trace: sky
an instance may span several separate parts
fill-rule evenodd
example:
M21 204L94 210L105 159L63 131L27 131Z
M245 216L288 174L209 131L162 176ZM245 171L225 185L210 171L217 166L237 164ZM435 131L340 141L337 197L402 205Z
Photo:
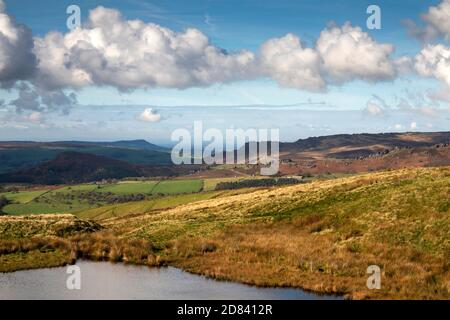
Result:
M279 128L282 141L294 141L300 138L341 133L416 131L447 131L450 123L450 0L405 2L400 0L370 1L353 0L339 1L318 1L204 0L191 1L181 0L129 0L87 1L45 0L41 1L13 0L0 0L0 139L48 141L63 140L94 140L145 139L154 143L169 144L172 131L178 128L192 128L194 121L203 121L208 128ZM367 24L369 4L380 7L381 29L369 29ZM66 10L71 5L77 5L80 10L80 26L71 30L67 23L73 15Z

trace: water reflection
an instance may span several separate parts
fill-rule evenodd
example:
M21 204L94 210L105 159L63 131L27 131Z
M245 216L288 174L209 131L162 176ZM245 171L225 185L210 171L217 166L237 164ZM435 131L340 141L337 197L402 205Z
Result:
M337 297L319 296L294 289L260 288L235 283L218 281L195 275L190 274L174 268L150 268L143 266L136 266L103 262L98 263L85 261L81 261L77 263L81 271L81 290L67 290L66 281L69 276L66 272L66 267L59 268L22 271L0 275L0 299L105 299L109 300L122 299L156 299L160 300L171 299L179 300L192 299L200 300L217 299L253 299L257 300L280 299L337 299Z

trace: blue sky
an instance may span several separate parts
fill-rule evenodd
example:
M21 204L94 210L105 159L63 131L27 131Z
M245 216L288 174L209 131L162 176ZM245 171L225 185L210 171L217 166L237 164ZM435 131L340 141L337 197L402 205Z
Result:
M214 83L199 87L194 85L184 89L153 87L122 90L106 85L90 85L77 88L63 87L64 93L74 92L77 96L77 103L68 114L47 112L38 118L46 120L21 123L21 115L10 117L11 108L0 109L0 135L6 140L65 140L69 139L106 140L141 138L161 143L168 142L171 130L180 127L188 127L196 120L202 120L210 127L280 127L282 140L293 140L310 136L337 133L376 132L419 130L423 131L448 130L449 121L447 101L429 99L430 93L442 85L437 79L420 77L412 74L384 81L354 80L328 86L326 90L318 92L286 87L267 77ZM81 8L83 22L87 21L89 11L99 6L118 9L126 20L138 19L148 23L153 23L177 32L183 32L188 28L196 28L209 38L211 43L230 52L246 49L256 53L266 41L292 33L299 37L306 47L314 47L320 33L332 23L341 27L347 20L354 26L358 26L376 42L395 45L394 59L404 55L413 57L421 51L423 43L409 36L402 20L411 19L423 26L420 16L430 7L438 5L441 1L402 1L398 0L370 1L351 0L341 1L313 1L210 0L200 1L172 0L130 0L86 1L46 0L42 1L16 0L5 0L8 14L32 30L34 37L43 37L51 31L68 34L65 11L68 5L75 4ZM382 10L382 30L368 30L366 26L366 8L371 4L377 4ZM154 122L139 121L139 115L146 107L161 115L161 121ZM0 100L9 101L17 97L18 89L2 89L0 93ZM366 110L370 100L384 111L374 116L368 116ZM412 107L407 110L396 107L404 100ZM434 112L420 112L424 108L431 108ZM442 36L439 42L448 45ZM289 108L285 105L296 105Z

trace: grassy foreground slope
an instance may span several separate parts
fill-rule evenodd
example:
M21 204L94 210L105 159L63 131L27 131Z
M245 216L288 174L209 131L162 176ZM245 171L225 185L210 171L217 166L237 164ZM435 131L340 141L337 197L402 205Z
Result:
M64 261L70 261L71 256L143 263L151 265L171 264L189 271L217 278L264 286L292 286L323 293L342 293L356 299L371 298L407 298L450 299L450 168L434 169L409 169L367 174L285 187L247 190L193 202L189 199L180 199L175 209L165 205L133 208L121 204L113 215L109 209L101 213L101 208L80 213L80 217L94 219L102 226L102 231L84 233L74 238L71 234L55 235L64 245L55 244L42 248L35 244L32 250L22 250L24 238L22 231L12 231L7 240L0 240L0 268L6 260L10 265L5 270L32 266L35 260L42 265L42 258L24 258L22 254L49 254L47 248L66 253ZM382 271L381 290L369 290L366 286L368 275L366 271L369 265L378 265ZM22 230L33 229L33 220L40 217L31 217L26 221L15 220ZM16 232L20 246L13 239ZM53 266L59 260L51 257Z
M122 217L130 215L144 214L154 210L158 210L170 208L186 204L214 198L223 197L232 193L229 191L213 191L211 192L207 192L165 196L149 200L118 204L103 206L102 207L79 211L74 213L77 216L83 219L91 219L99 221L115 217Z
M157 247L166 248L164 252L168 261L187 270L219 278L266 286L295 286L320 292L334 293L348 293L354 298L450 298L450 169L410 169L369 174L296 186L254 191L250 193L198 202L163 211L154 211L146 214L102 220L102 224L126 237L147 239ZM367 277L366 270L369 265L378 265L383 272L381 290L368 290L366 286Z

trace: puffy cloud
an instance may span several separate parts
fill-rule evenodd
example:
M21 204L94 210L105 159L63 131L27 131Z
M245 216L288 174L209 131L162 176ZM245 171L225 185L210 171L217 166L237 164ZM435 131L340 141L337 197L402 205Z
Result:
M289 34L282 38L271 39L261 47L260 56L263 71L283 86L316 91L325 89L328 84L339 84L358 79L373 82L391 80L397 76L398 71L405 73L411 69L411 60L406 57L402 57L395 61L390 57L394 50L394 46L389 44L381 44L372 39L369 34L364 32L358 27L353 27L349 22L340 27L332 27L322 31L315 48L305 48L297 36Z
M422 16L423 20L429 24L429 27L435 30L439 33L443 35L447 40L450 39L450 0L443 0L438 6L434 6L430 7L428 12Z
M421 51L415 58L415 68L419 75L426 77L433 77L441 81L450 88L450 48L447 47L441 44L436 45L428 45L424 48Z
M438 5L429 7L428 12L422 14L421 18L425 25L421 26L412 20L408 19L403 22L407 29L409 34L410 35L425 43L429 43L435 40L440 36L444 36L447 40L450 39L450 0L444 0Z
M73 107L77 104L77 98L74 93L66 94L62 90L48 91L33 87L25 83L21 83L20 85L16 86L18 90L18 98L9 102L9 105L14 106L17 113L27 112L31 111L43 113L55 112L59 112L63 114L68 114Z
M192 28L181 32L176 32L158 25L137 20L125 20L117 10L98 7L90 12L87 22L84 26L64 34L57 32L51 32L44 37L35 39L35 53L39 59L37 85L46 89L77 88L91 85L104 86L112 86L123 90L154 87L183 88L202 86L267 76L273 79L282 86L311 91L325 90L328 84L339 84L357 79L373 82L393 79L396 75L397 68L404 67L406 59L396 62L390 59L395 47L388 44L379 44L358 27L353 27L348 23L342 26L325 29L321 34L316 47L312 48L305 47L297 36L289 34L281 38L271 39L264 43L257 54L246 50L230 53L210 43L209 39L200 31Z
M38 61L34 52L34 41L31 30L25 26L17 23L14 19L5 12L6 8L3 0L0 0L0 87L7 88L17 88L19 97L8 104L14 106L17 112L21 113L25 111L32 112L23 120L33 122L42 121L41 112L61 111L63 113L67 113L76 103L76 98L73 94L67 95L60 90L48 91L34 88L25 82L18 83L23 80L37 82L39 81L39 77L35 78L37 70Z
M23 25L17 24L15 20L6 13L4 2L0 0L0 86L9 88L18 80L25 80L30 78L33 74L35 70L37 61L35 56L32 51L33 49L33 40L31 30Z
M252 75L256 59L254 53L247 51L229 53L222 49L211 44L206 36L197 29L191 29L178 33L158 25L137 20L125 20L117 10L99 7L91 11L86 25L64 35L54 32L48 34L43 38L37 38L35 42L35 52L39 59L39 84L47 88L78 87L90 85L104 85L113 86L124 90L129 89L155 87L184 88L195 86L203 86L249 78Z
M417 128L417 122L413 122L410 124L410 128L413 130L416 130Z
M313 91L318 91L324 89L326 85L325 81L322 77L320 69L321 67L321 59L317 52L313 49L303 47L299 38L292 34L289 34L281 38L272 39L266 42L262 47L260 53L261 63L265 73L270 76L282 86L308 90Z
M406 56L403 56L396 58L393 62L394 65L398 75L401 76L406 76L414 73L414 57Z
M392 80L399 74L408 73L413 67L423 75L443 78L448 81L448 71L433 66L421 67L420 56L413 62L410 57L390 58L394 51L394 45L379 43L360 28L347 23L340 27L336 26L323 30L314 47L306 47L297 36L291 34L266 41L257 53L244 50L231 53L215 45L199 30L191 28L181 32L176 32L158 25L137 20L126 20L118 10L99 7L91 11L85 25L67 33L51 32L42 37L36 37L33 42L30 29L17 24L4 11L4 3L0 0L0 86L11 86L19 79L29 79L37 89L23 94L22 99L16 102L17 108L39 111L43 104L49 110L54 110L56 105L70 105L61 89L91 86L110 86L123 90L158 87L173 88L188 88L262 77L267 76L283 86L316 92L326 90L328 85L338 85L355 80L374 82ZM441 16L430 9L427 21L434 21Z
M414 68L419 76L437 79L441 83L440 87L428 93L428 97L435 102L440 101L450 102L450 95L449 91L450 87L450 48L442 44L438 44L434 45L428 44L415 56L414 63Z
M419 54L416 55L414 65L415 70L420 76L434 78L441 82L441 87L429 93L429 99L450 102L450 96L449 92L450 86L450 48L441 44L431 45L429 44L422 49Z
M390 56L394 51L394 46L389 44L381 44L372 39L368 33L363 32L361 28L352 26L348 22L341 27L334 27L323 30L317 42L317 50L323 60L324 69L333 82L341 83L357 79L365 80L372 82L386 80L391 80L396 77L396 68Z
M138 120L148 122L157 122L161 121L161 115L156 113L152 108L147 108L138 116Z

